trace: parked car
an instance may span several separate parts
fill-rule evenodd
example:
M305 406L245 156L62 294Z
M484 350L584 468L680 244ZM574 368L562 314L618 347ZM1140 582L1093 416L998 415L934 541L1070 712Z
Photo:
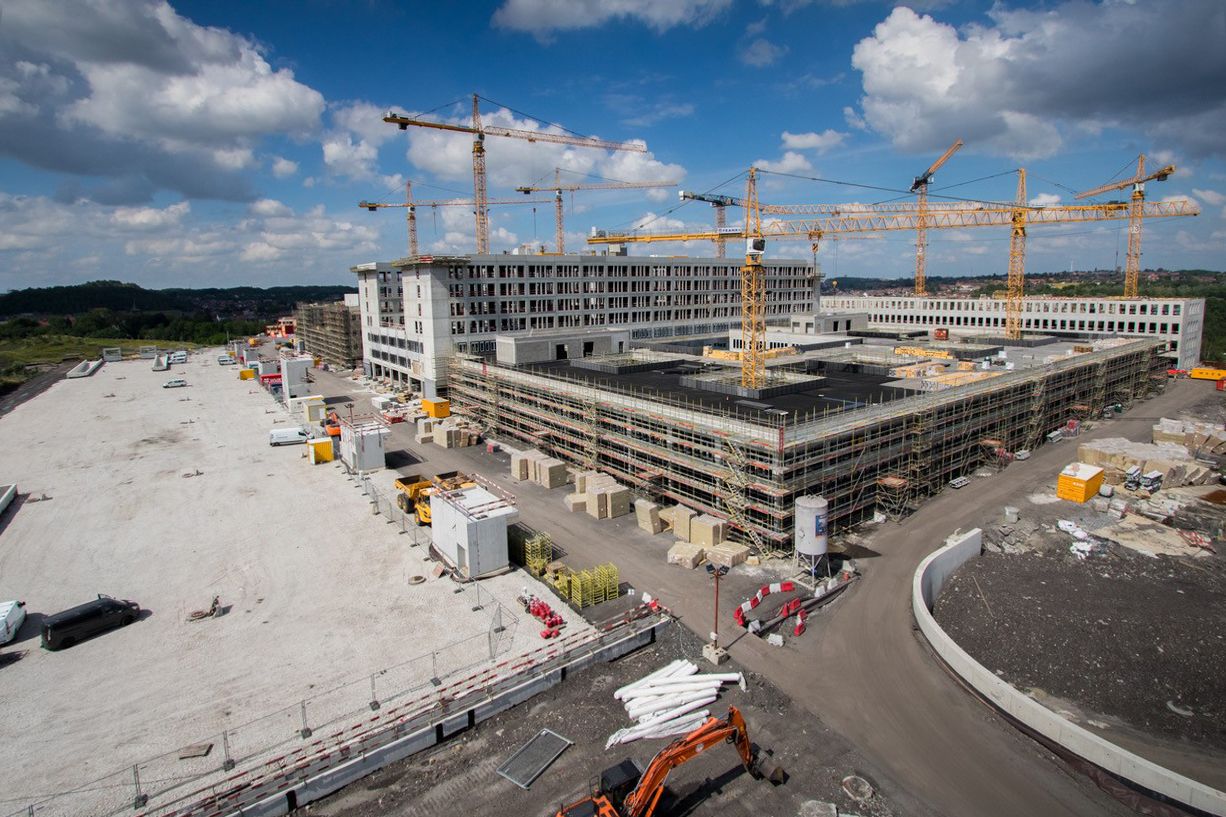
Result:
M301 428L272 429L269 434L269 445L274 446L293 444L301 444L306 442L309 438L308 433Z
M187 387L187 380L180 378L176 378L165 382L162 388L170 388Z
M50 616L43 620L41 638L42 647L49 650L56 650L70 647L97 634L133 623L139 616L142 608L134 601L117 599L99 593L97 599Z
M169 355L169 362L173 364L186 363L187 361L187 354L186 350L177 350Z
M231 365L236 363L235 359L228 355L219 355L217 360L218 365Z
M0 603L0 645L7 643L15 637L26 617L25 601L9 601Z

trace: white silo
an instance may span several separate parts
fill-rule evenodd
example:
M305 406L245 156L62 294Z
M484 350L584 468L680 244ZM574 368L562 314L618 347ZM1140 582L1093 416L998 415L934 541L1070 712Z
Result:
M805 557L812 563L828 553L828 502L821 496L803 496L796 499L794 513L794 546L798 557Z

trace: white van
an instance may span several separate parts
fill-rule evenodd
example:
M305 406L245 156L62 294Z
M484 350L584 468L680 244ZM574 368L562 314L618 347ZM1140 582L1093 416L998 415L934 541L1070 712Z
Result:
M218 365L233 365L236 361L231 356L227 355L220 355L217 359Z
M176 378L167 381L163 384L163 388L172 388L187 387L187 380L180 378Z
M309 438L308 432L300 428L285 428L283 429L274 429L269 432L269 445L274 446L293 444L304 444Z
M15 637L26 617L25 602L21 601L0 602L0 645L7 643Z
M173 364L187 363L187 352L184 350L179 350L172 353L169 358L169 362Z

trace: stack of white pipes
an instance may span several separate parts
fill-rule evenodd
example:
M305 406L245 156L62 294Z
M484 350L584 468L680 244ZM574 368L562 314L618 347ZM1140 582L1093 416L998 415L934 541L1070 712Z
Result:
M606 750L618 744L645 738L659 738L689 733L702 724L710 716L710 710L703 708L716 700L723 684L735 682L745 689L744 676L740 673L730 673L697 675L698 666L682 658L614 692L614 698L623 702L630 717L637 722L634 726L621 729L610 736L606 744Z

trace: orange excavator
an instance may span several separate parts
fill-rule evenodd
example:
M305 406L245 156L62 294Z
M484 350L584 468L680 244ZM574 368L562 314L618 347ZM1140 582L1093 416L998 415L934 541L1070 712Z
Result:
M705 750L725 741L735 746L745 768L754 779L762 779L763 775L743 717L737 708L731 706L725 719L710 718L695 730L669 744L652 759L646 770L640 773L634 763L628 759L601 774L600 787L591 794L573 803L559 808L554 817L649 817L654 814L664 792L666 779L673 769L695 758ZM785 774L778 767L768 776L772 783L781 783Z

